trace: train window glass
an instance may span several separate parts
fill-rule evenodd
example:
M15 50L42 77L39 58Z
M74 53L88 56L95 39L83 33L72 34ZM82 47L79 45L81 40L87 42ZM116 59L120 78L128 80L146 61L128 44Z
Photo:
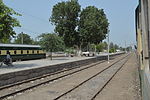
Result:
M21 54L23 54L23 50L21 50Z
M27 49L27 54L29 54L29 51Z
M9 52L9 50L7 50L6 54L10 53Z
M37 50L37 54L39 54L39 50Z
M34 54L34 50L32 50L32 54Z
M17 53L15 49L14 54L16 54Z
M1 54L1 49L0 51L0 56Z

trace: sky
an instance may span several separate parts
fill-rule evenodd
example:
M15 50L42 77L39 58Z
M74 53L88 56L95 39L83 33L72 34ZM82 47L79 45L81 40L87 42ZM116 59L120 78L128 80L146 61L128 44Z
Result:
M130 44L134 44L136 43L135 34L135 21L134 12L136 7L138 3L138 0L78 0L80 5L81 5L82 9L88 6L94 6L100 9L104 9L104 11L107 17L110 24L109 28L110 30L110 41L123 47L124 47L126 43L126 46L129 46ZM21 32L27 33L28 34L34 39L42 33L48 32L50 33L54 32L55 25L54 27L49 21L49 19L51 15L53 6L59 2L64 1L68 1L66 0L3 0L4 2L7 6L12 8L17 12L23 15L21 16L15 16L20 22L22 27L18 28L14 28L17 34Z

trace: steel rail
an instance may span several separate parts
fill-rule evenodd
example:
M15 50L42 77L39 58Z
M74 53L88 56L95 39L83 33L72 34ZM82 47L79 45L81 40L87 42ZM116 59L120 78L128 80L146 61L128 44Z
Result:
M103 86L91 99L92 100L94 100L98 95L99 94L103 91L103 90L109 83L114 77L121 69L126 63L129 59L127 59L121 66L118 70L117 68L117 70L111 77Z

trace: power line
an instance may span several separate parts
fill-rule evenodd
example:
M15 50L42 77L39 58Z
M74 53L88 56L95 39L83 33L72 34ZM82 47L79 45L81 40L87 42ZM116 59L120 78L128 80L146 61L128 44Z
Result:
M39 35L43 33L46 33L44 32L37 32L26 28L21 27L17 29L21 30L20 31L20 32L25 31L33 34L33 33L37 35Z
M38 17L26 12L19 10L15 8L12 9L14 9L19 13L32 17L45 23L48 23L49 25L49 20L46 20L42 18Z
M32 36L33 38L35 38L41 34L43 33L36 32L29 29L26 29L26 28L19 28L21 34L21 32L30 32L26 34L30 34L30 36ZM36 34L36 35L31 35L31 32L32 34ZM34 36L34 37L33 36Z
M22 13L21 14L29 16L33 18L41 21L46 24L51 24L50 23L47 19L47 22L45 19L38 17L26 12L19 10L15 8L12 9L16 10L18 13ZM30 32L36 34L42 34L40 33L26 28L20 27L18 28L16 28L20 30L20 28L22 32L22 30L25 31ZM50 25L46 25L48 26Z
M39 32L36 32L26 28L21 27L19 28L25 31L30 32L35 34L39 34Z

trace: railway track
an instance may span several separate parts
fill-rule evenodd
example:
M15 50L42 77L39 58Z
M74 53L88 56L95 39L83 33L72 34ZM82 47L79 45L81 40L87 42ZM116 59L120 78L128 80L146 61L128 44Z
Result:
M68 100L69 97L69 99L70 100L72 97L70 97L71 95L71 91L72 92L76 90L81 87L89 81L101 74L105 72L107 70L108 70L113 66L122 60L126 60L122 62L120 66L119 66L115 72L103 85L104 86L100 86L102 87L98 90L97 91L90 99L88 98L89 99L86 98L85 100L94 100L101 91L102 93L102 91L113 78L117 73L124 65L128 60L127 57L129 56L127 56L123 58L118 61L115 62L106 68L97 73L86 80L77 85L64 93L59 96L58 96L54 99L52 100L60 100L58 99L63 100ZM77 91L73 93L72 94L73 96ZM74 95L73 97L73 98L74 100ZM81 98L80 98L81 100L83 99ZM75 99L77 99L76 97ZM67 96L68 94L68 97Z
M65 70L50 74L39 77L32 79L26 80L15 84L7 85L9 86L0 87L0 99L3 99L10 96L16 95L17 93L21 93L23 92L39 86L59 79L73 74L87 69L95 66L101 63L105 62L106 61L101 61L96 63L83 67L77 67L69 69L65 69ZM50 77L53 76L55 77Z
M100 90L96 92L96 94L90 99L93 100L101 93L99 92L103 92L102 91L108 84L113 78L120 70L125 64L128 60L128 59L120 66L119 70L118 68L117 70L109 79L103 86Z

